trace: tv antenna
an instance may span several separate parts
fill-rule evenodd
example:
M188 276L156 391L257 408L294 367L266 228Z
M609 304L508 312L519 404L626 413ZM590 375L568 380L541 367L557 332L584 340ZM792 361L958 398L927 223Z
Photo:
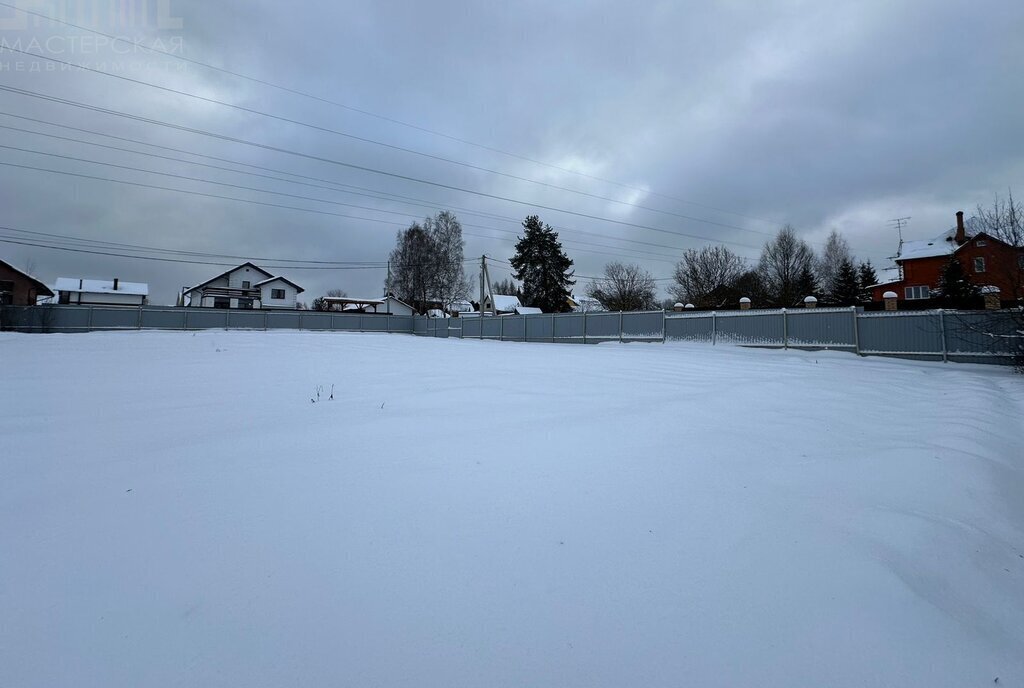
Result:
M891 225L895 226L898 232L900 244L902 245L903 241L902 236L902 228L907 225L911 217L909 216L891 219L889 222Z

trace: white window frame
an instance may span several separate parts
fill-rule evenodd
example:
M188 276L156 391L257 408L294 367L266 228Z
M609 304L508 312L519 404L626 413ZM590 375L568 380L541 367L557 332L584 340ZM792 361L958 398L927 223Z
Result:
M930 288L926 285L919 285L917 286L911 286L905 287L905 300L924 300L930 298Z
M986 273L986 265L985 258L981 256L973 258L973 262L974 272L977 274Z

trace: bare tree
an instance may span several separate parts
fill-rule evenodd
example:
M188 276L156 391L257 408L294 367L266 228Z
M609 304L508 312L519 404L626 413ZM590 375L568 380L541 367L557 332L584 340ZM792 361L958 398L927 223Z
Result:
M340 289L331 289L326 292L326 296L330 297L339 298L346 298L347 294L344 290Z
M828 295L836 293L840 290L837 280L845 264L855 264L855 260L852 254L848 243L837 230L833 229L826 242L824 250L816 262L816 272L819 284L824 293Z
M975 217L970 220L972 233L983 233L1018 250L1009 252L1004 259L993 261L993 274L1006 293L1000 293L1002 301L1014 301L1014 307L1004 311L1012 321L1012 328L1016 333L1015 345L1016 367L1018 372L1024 373L1024 206L1014 199L1011 189L1005 199L997 194L989 207L978 205ZM996 314L981 328L991 335L1000 328Z
M769 298L777 305L786 307L798 305L807 294L801 293L813 285L807 283L813 280L814 253L805 241L796 236L795 230L789 225L785 225L778 233L775 238L769 241L763 249L758 268Z
M593 281L587 288L588 295L597 300L609 311L625 311L652 310L658 307L656 299L656 285L650 274L637 265L613 262L606 265L603 278Z
M455 215L449 211L441 211L433 218L427 218L424 222L424 228L431 236L431 271L430 280L433 292L432 297L440 301L442 308L447 310L454 301L465 298L469 290L469 283L464 272L464 244L461 225Z
M720 306L723 298L721 294L722 290L735 284L744 271L744 264L742 259L728 248L721 246L707 246L699 250L689 248L683 255L682 260L675 266L672 294L679 302L688 302L700 307Z
M492 283L492 290L494 294L503 295L514 295L518 296L521 293L519 288L514 281L514 280L506 278Z
M399 231L396 240L396 245L390 255L392 273L388 291L395 294L401 300L412 305L421 313L427 310L433 284L432 269L433 242L432 237L417 221L405 230Z
M1011 190L1005 199L997 194L994 198L991 206L977 206L975 217L970 220L971 229L974 234L982 232L1010 246L1021 250L1014 259L999 261L992 267L996 277L1012 293L1002 294L1003 300L1016 300L1019 305L1024 305L1024 205L1014 199Z

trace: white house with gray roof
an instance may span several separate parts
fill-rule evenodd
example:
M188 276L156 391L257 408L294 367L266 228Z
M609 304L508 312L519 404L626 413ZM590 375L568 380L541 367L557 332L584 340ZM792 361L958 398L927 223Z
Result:
M229 309L289 309L294 310L297 306L297 296L304 291L302 287L282 276L276 276L250 262L248 262L183 291L183 305L190 307L199 307Z

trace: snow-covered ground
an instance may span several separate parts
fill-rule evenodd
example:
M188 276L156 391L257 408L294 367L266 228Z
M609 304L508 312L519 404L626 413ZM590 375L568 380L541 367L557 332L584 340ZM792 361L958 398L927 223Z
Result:
M1004 368L857 358L849 354L650 344L584 346L436 340L406 336L244 332L0 335L0 687L208 686L961 686L1024 686L1024 381Z

